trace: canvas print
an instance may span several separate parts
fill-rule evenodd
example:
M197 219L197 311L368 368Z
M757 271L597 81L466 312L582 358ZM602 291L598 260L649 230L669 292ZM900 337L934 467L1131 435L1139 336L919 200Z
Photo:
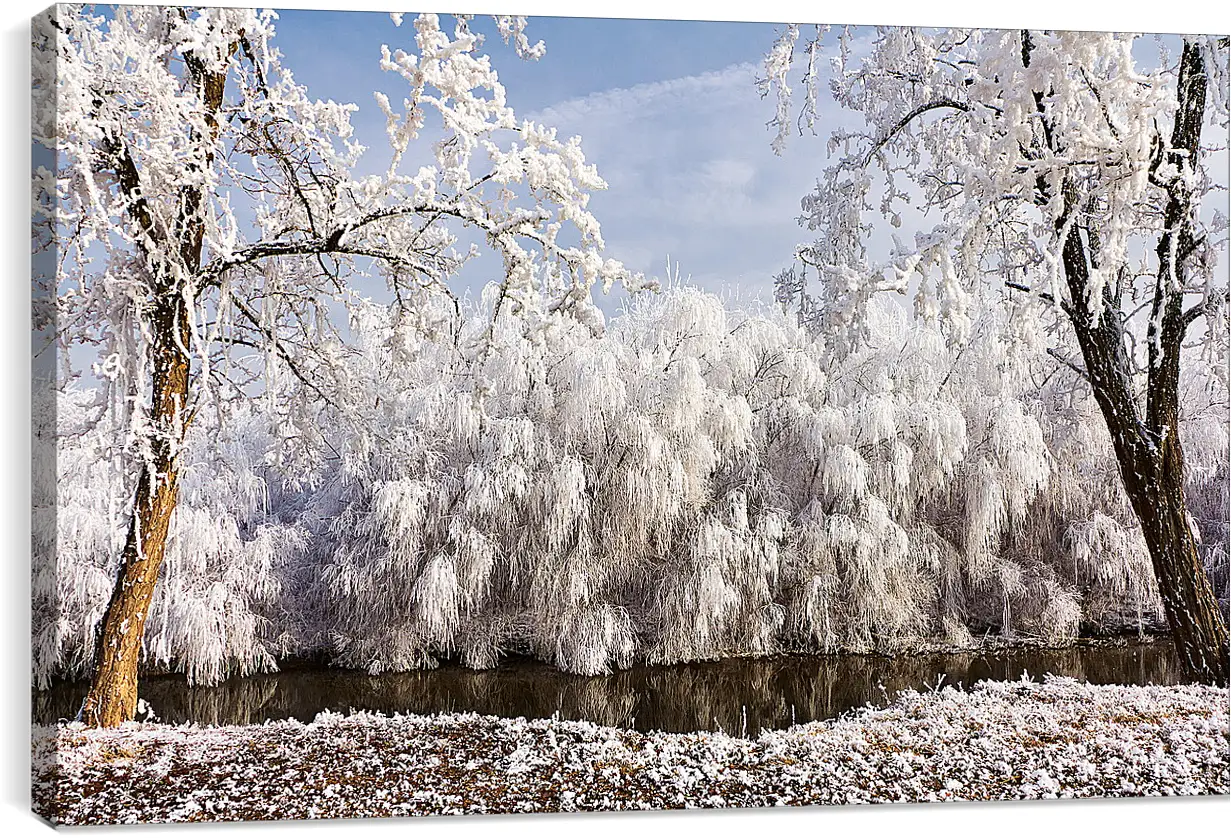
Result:
M1231 48L1225 35L646 20L61 4L32 20L33 336L32 799L42 818L65 825L1228 794L1228 163Z

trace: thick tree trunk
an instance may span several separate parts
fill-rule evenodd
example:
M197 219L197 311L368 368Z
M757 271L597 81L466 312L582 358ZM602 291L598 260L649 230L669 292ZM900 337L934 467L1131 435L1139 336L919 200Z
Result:
M1130 464L1121 461L1121 469L1126 489L1141 526L1151 556L1155 577L1181 665L1189 679L1227 686L1229 664L1228 631L1207 575L1200 560L1191 528L1183 491L1183 458L1178 439L1170 434L1160 453Z
M1156 248L1159 264L1148 333L1148 385L1145 428L1154 441L1146 457L1138 456L1131 474L1121 458L1124 481L1151 553L1157 583L1181 662L1191 679L1222 685L1228 684L1228 631L1196 549L1184 495L1184 457L1179 436L1180 416L1178 396L1182 348L1189 319L1183 313L1183 289L1186 285L1187 261L1195 246L1193 194L1184 177L1177 177L1167 188L1168 199L1164 212L1164 229ZM1167 156L1178 172L1192 171L1201 151L1200 136L1204 122L1208 80L1201 50L1187 41L1182 51L1178 84L1178 106Z
M1190 679L1223 685L1228 683L1228 630L1195 546L1184 494L1184 459L1179 434L1180 419L1178 394L1183 340L1189 319L1182 310L1187 258L1195 248L1193 194L1182 176L1164 185L1167 193L1163 231L1156 249L1159 262L1148 331L1147 388L1144 418L1139 411L1132 376L1133 362L1126 349L1121 294L1116 282L1103 285L1101 315L1095 316L1089 292L1090 268L1100 268L1101 254L1096 224L1072 225L1063 242L1062 257L1069 296L1065 307L1080 346L1090 384L1111 435L1123 483L1147 543L1159 592L1182 666ZM1191 168L1199 153L1208 82L1200 49L1186 41L1181 55L1177 111L1166 159L1179 173ZM1066 220L1085 211L1077 184L1071 178L1062 186L1065 212L1055 225L1058 232L1064 229ZM1047 145L1057 153L1048 125L1042 94L1035 93ZM1023 63L1029 68L1033 40L1023 31ZM1048 185L1040 180L1039 197L1048 198Z
M134 718L137 702L137 676L145 624L159 575L178 489L177 453L183 438L190 363L183 347L187 346L187 312L181 296L161 307L155 316L152 387L153 396L148 437L149 457L139 476L132 517L121 557L117 581L97 634L93 678L81 712L81 720L91 726L113 727Z
M205 199L201 186L190 179L177 193L177 215L169 230L157 223L136 164L121 137L109 137L103 149L127 202L129 213L143 237L138 246L149 267L151 403L146 429L143 467L139 475L132 514L116 582L96 638L94 674L79 716L89 726L114 726L133 719L137 704L137 679L146 621L161 569L178 488L178 455L188 422L187 409L191 364L188 352L190 333L185 278L195 276L201 267L205 232L202 209ZM185 66L201 102L206 131L201 134L193 127L190 139L203 145L200 163L187 163L189 172L212 165L228 68L210 68L197 54L184 53ZM186 19L183 9L169 9L172 19ZM175 261L151 255L160 251L176 253ZM227 59L236 53L238 40L227 47Z
M1150 553L1157 586L1182 665L1189 679L1224 685L1228 683L1228 631L1198 553L1189 520L1184 491L1184 456L1178 433L1180 422L1178 405L1179 337L1172 339L1173 351L1151 368L1146 423L1141 422L1126 372L1129 366L1119 325L1109 316L1092 326L1078 303L1075 326L1093 391L1111 436L1124 488L1139 522ZM1080 267L1066 259L1066 267L1070 273L1079 273Z
M1151 365L1146 422L1140 419L1128 374L1129 363L1118 318L1107 316L1094 323L1083 300L1073 303L1073 320L1093 391L1111 436L1122 480L1150 553L1156 582L1181 663L1189 679L1223 685L1228 683L1228 631L1196 548L1184 493L1184 458L1178 431L1180 424L1178 401L1180 331L1172 327L1165 344L1172 349ZM1076 262L1077 247L1066 247L1066 273L1083 279L1084 263ZM1178 310L1164 322L1173 323L1179 319Z

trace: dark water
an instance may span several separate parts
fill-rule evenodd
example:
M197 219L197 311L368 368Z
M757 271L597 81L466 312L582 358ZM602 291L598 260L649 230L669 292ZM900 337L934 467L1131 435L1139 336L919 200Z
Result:
M679 732L722 729L728 733L754 735L761 730L832 717L864 704L883 704L899 690L933 688L942 676L945 685L969 685L980 680L1065 675L1098 684L1173 684L1181 679L1172 646L1164 641L1115 646L1084 646L1061 650L1022 649L989 653L936 654L891 657L854 655L786 656L667 666L640 666L605 677L573 676L536 661L512 660L491 671L474 671L446 663L436 670L377 676L346 670L314 668L234 679L214 688L189 688L180 676L158 676L141 681L140 692L163 723L257 724L265 720L293 718L309 721L321 710L427 713L453 711L513 717L579 719L616 727ZM74 716L85 693L85 684L60 683L32 695L35 721L45 723Z

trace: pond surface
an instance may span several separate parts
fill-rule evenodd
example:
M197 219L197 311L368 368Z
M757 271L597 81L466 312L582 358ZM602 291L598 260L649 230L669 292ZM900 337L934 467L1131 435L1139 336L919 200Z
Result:
M446 663L436 670L373 676L350 670L306 668L230 680L218 686L189 688L181 676L159 676L141 680L140 691L161 722L215 725L253 724L292 717L308 722L323 710L400 713L471 712L508 717L546 718L552 716L644 731L722 730L733 735L756 735L759 731L833 717L866 704L884 705L899 690L933 688L939 683L968 686L980 680L1019 679L1024 673L1039 680L1048 672L1100 684L1174 684L1181 679L1172 644L1158 641L1111 646L1080 646L1059 650L1019 649L977 653L931 654L892 657L867 655L786 656L662 666L639 666L604 677L569 676L544 663L523 659L508 659L495 670L477 671ZM76 715L87 685L62 682L33 693L34 721L45 724Z

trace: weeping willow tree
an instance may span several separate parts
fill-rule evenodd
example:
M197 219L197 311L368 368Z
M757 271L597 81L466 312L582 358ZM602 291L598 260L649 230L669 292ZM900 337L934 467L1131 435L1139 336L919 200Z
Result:
M1191 36L1172 39L1179 52L1171 55L1164 39L1157 62L1145 67L1137 59L1139 36L1098 33L881 28L867 50L853 48L848 31L841 32L832 87L837 103L864 115L865 129L833 132L829 149L838 155L803 201L804 221L820 238L797 253L803 266L780 277L779 289L819 331L836 336L839 349L861 338L868 301L879 292L915 290L916 312L945 323L955 343L968 339L972 310L997 302L1037 320L1039 345L1091 390L1110 436L1121 478L1147 545L1167 618L1186 671L1193 678L1225 685L1228 679L1228 630L1201 563L1185 497L1185 454L1181 440L1181 363L1191 342L1225 368L1227 343L1226 218L1203 211L1204 200L1220 188L1210 171L1215 154L1226 155L1228 119L1227 38ZM790 130L789 80L800 29L791 25L767 56L764 90L778 90L777 148ZM904 215L939 222L912 242L897 242L883 263L869 258L870 215L877 212L896 227ZM815 123L821 28L805 52L803 125ZM803 289L803 274L813 270L821 288L814 296Z
M36 19L33 27L34 141L54 153L54 165L38 172L36 205L46 224L42 244L58 248L60 270L44 291L55 302L44 311L66 364L72 345L97 350L95 373L106 383L99 398L118 415L116 445L106 453L123 461L128 491L116 579L93 646L92 683L80 715L88 725L115 725L133 717L137 669L179 499L185 441L201 413L262 389L273 403L291 379L328 404L351 398L339 369L346 350L346 308L356 302L365 274L378 274L388 293L405 306L427 290L452 297L448 284L475 251L456 246L460 227L473 228L504 261L500 307L514 310L531 294L545 294L557 311L587 313L588 288L633 279L616 263L603 258L599 226L585 208L589 191L605 187L575 141L562 142L546 127L516 120L468 16L458 16L450 33L433 14L415 19L412 43L372 57L402 84L403 112L381 92L375 99L387 117L390 152L386 171L362 178L352 173L362 149L351 138L351 105L313 100L294 80L274 46L274 13L249 10L139 6L101 9L63 4ZM523 18L497 18L498 31L526 58L543 53L526 39Z
M486 669L508 652L533 655L569 672L594 675L647 659L664 663L785 651L896 651L973 645L978 634L1061 645L1075 640L1080 628L1154 630L1165 623L1148 552L1113 461L1110 437L1088 390L1054 374L1054 362L1026 340L1006 340L1011 320L999 306L978 314L971 343L955 348L939 328L914 323L896 306L872 305L868 341L836 362L826 344L776 306L742 309L695 289L675 288L639 299L601 330L528 297L526 311L492 317L501 289L493 284L482 299L459 305L425 292L412 314L375 302L355 307L344 381L355 397L324 404L301 382L278 400L287 415L271 427L268 402L249 401L222 417L204 410L186 437L180 499L146 633L146 659L201 684L274 665L285 654L320 655L340 665L379 673L433 667L443 658ZM96 453L112 437L106 427L91 427L90 391L75 387L62 395L58 573L36 584L38 612L34 661L39 675L89 673L91 629L104 609L115 569L119 478ZM1186 484L1208 567L1225 567L1227 445L1223 412L1206 406L1212 372L1191 363L1184 376L1184 440L1195 453ZM319 444L294 445L314 431Z

